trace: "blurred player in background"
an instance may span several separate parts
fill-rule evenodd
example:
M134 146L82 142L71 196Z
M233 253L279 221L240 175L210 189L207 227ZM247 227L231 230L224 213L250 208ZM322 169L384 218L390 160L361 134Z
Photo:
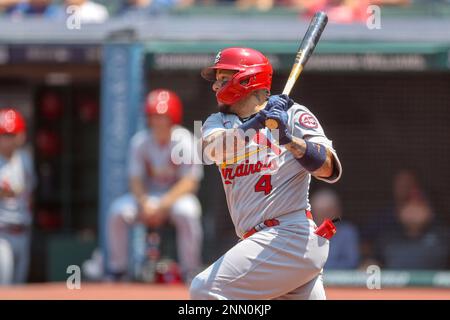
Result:
M201 265L202 228L201 223L201 207L199 201L195 195L203 174L202 165L186 164L175 165L170 155L177 142L182 144L183 152L193 153L194 138L190 131L180 126L182 118L182 104L178 96L173 92L163 89L151 91L147 98L145 111L147 116L148 128L139 132L132 138L129 156L129 178L130 192L114 201L110 208L108 225L109 233L108 241L109 255L108 269L111 276L115 279L120 279L124 277L128 267L128 229L130 225L139 222L143 223L150 227L156 228L170 220L175 226L177 234L177 250L183 276L188 281Z
M34 184L34 174L31 156L23 147L26 140L26 125L22 115L15 109L0 109L0 283L7 284L16 283L22 283L26 281L28 273L30 240L32 216L30 211L31 195Z
M328 258L326 263L323 269L357 269L359 262L359 241L358 232L355 226L349 222L345 221L341 221L338 228L339 230L336 234L330 241L330 248ZM317 225L321 225L324 219L342 218L342 207L341 202L336 192L330 189L322 189L312 194L311 201L312 212L314 212L314 219Z

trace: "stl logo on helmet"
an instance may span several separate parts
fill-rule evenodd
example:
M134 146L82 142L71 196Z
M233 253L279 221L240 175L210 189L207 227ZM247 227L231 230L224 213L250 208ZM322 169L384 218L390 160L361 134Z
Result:
M149 100L149 104L153 103L158 102L156 106L156 110L158 114L163 114L167 112L168 110L168 104L169 98L170 100L169 93L166 91L162 91L157 94L157 96L154 94L150 95Z
M13 111L10 110L3 114L2 115L0 121L8 132L14 130L15 124L16 115L15 114Z
M167 102L163 101L161 102L159 102L156 107L157 113L161 114L165 114L168 110L168 106Z
M318 124L316 120L311 114L307 113L304 113L300 115L299 120L300 125L301 125L306 128L310 129L314 129L318 128Z

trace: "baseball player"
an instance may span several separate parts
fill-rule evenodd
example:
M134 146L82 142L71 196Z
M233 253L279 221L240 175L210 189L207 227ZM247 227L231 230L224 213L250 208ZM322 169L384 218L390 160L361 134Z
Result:
M173 148L181 148L185 152L194 152L194 137L191 132L180 126L182 118L182 104L179 98L174 92L162 88L149 92L146 102L145 112L147 116L148 129L136 133L132 139L129 154L129 179L130 193L124 195L115 200L110 207L108 227L109 231L108 242L109 252L108 267L110 275L114 278L121 279L126 274L128 253L128 227L137 222L156 228L168 220L172 222L176 228L178 257L184 278L187 282L197 273L201 263L202 228L201 223L201 206L195 194L203 174L202 164L176 164L172 158Z
M203 154L207 161L217 163L221 175L229 209L236 233L241 240L218 260L194 278L189 289L192 299L326 299L322 278L322 269L328 256L329 240L314 233L316 226L313 221L308 200L308 192L311 176L329 183L338 181L342 171L338 158L330 140L326 136L316 117L305 107L294 102L285 95L270 96L272 76L272 67L268 59L260 52L247 48L227 48L217 54L214 65L204 69L201 74L204 78L213 82L212 88L218 101L219 112L209 116L202 128ZM265 127L265 121L270 118L277 121L279 129L271 131Z
M17 110L6 108L0 110L0 284L15 284L25 282L28 273L30 240L32 217L30 210L31 195L34 184L34 171L31 156L23 147L26 139L26 125L22 116Z

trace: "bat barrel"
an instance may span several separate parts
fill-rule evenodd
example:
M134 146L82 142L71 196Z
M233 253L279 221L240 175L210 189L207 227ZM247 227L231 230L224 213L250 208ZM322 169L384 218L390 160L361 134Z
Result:
M299 51L303 53L297 56L297 63L304 66L314 50L328 21L328 18L325 12L317 12L314 16L304 37L300 45Z
M294 64L283 91L283 94L289 95L294 85L307 62L314 50L328 21L328 18L325 12L320 12L316 13L310 23L306 33L302 40L296 56ZM272 130L278 128L278 122L274 119L268 118L265 123L266 127Z

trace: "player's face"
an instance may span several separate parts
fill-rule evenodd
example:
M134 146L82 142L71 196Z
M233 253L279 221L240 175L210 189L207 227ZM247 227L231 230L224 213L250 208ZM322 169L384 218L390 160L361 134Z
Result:
M332 199L328 197L324 196L317 196L313 197L311 203L314 216L317 223L318 224L322 223L323 220L327 218L331 219L341 215L340 214L339 205Z
M170 140L171 129L172 127L172 123L169 117L165 115L152 115L148 117L148 124L152 131L156 139L161 142L167 142L167 140Z
M411 202L403 207L400 211L399 215L400 221L405 228L411 231L421 231L428 224L432 217L432 213L430 208L425 204L418 202Z
M213 91L217 93L217 92L225 86L228 81L230 81L233 76L237 71L230 70L218 69L216 72L216 80L213 84L212 87ZM219 111L222 112L229 112L229 110L230 106L222 103L218 101Z
M396 175L394 179L393 190L395 199L398 203L396 204L401 205L409 200L420 198L420 193L421 193L419 185L417 179L413 173L409 171L405 170L400 172Z
M237 71L231 70L218 69L216 72L216 80L213 84L213 91L217 92L218 91L229 81L230 81L233 76Z
M15 150L18 146L18 137L17 135L7 134L4 134L0 135L0 153L4 155L10 156Z

